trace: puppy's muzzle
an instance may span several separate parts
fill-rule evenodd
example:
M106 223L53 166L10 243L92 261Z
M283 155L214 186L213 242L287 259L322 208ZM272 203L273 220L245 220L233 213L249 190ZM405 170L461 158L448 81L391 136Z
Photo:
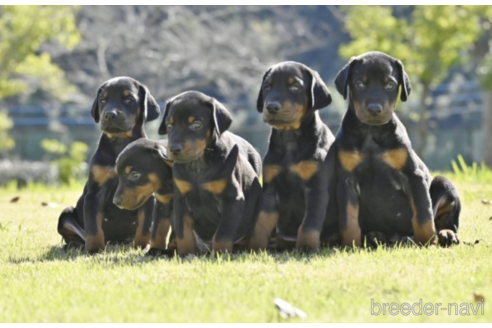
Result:
M269 114L275 115L281 108L281 104L279 102L275 101L267 103L266 108Z
M381 114L383 111L383 106L380 104L375 104L373 103L368 105L367 110L372 116L376 116Z

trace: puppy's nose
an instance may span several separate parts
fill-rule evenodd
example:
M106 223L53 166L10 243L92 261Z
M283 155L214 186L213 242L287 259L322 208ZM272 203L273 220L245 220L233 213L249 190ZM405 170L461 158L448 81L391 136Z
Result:
M105 115L105 119L115 119L118 115L116 110L110 110L106 111L104 117Z
M266 107L267 107L267 109L270 114L274 114L278 112L279 111L281 107L280 103L275 101L276 102L269 102Z
M122 201L122 199L120 195L119 197L116 193L113 198L113 203L118 206L121 205Z
M178 144L172 144L174 145L170 145L170 152L174 155L179 155L182 150L182 146Z
M367 108L367 109L371 115L377 115L381 114L383 110L383 106L380 104L369 104Z

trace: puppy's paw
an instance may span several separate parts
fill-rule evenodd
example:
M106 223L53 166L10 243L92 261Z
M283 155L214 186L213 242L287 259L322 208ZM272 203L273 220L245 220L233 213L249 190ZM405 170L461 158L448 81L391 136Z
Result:
M367 242L367 245L374 248L382 244L385 245L388 243L387 237L384 233L376 231L373 231L368 233L365 237Z
M157 248L151 248L146 252L145 256L152 257L162 257L162 256L166 257L170 257L174 256L174 250L165 250Z
M445 230L440 230L438 233L438 244L441 246L447 247L451 246L455 244L459 244L460 242L459 238L457 233L456 233L451 230L443 229Z

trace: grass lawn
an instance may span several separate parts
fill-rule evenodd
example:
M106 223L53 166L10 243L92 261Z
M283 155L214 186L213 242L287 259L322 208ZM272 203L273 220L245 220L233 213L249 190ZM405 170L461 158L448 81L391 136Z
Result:
M18 191L11 187L0 190L0 322L7 322L81 322L147 322L174 321L197 322L282 322L272 301L278 296L307 313L306 322L408 321L417 322L429 321L492 322L492 221L492 205L482 204L482 199L492 199L492 174L471 176L462 175L448 175L457 183L463 203L460 232L461 239L468 242L481 241L475 245L461 245L450 248L419 248L410 246L390 249L340 251L335 249L323 250L320 254L308 256L296 254L247 254L218 257L198 257L183 259L154 259L143 256L142 252L124 247L111 247L104 254L90 256L74 251L66 253L61 249L61 238L56 232L57 217L65 205L74 205L82 190L46 188L39 187ZM453 314L440 310L437 315L388 315L371 316L371 300L378 303L417 303L421 298L423 303L442 303L441 309L451 303L470 303L476 308L481 295L485 297L483 314L466 316ZM57 203L59 207L42 207L41 202ZM8 202L15 196L21 196L17 203Z

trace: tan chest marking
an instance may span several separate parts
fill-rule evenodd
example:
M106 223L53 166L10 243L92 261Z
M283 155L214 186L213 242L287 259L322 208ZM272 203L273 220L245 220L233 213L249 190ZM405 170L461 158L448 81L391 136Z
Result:
M281 171L282 169L280 166L276 165L267 165L264 169L264 175L263 177L265 182L268 183L272 181Z
M408 154L407 150L403 148L397 148L399 149L395 149L387 151L380 155L382 160L388 165L392 168L398 170L402 169L406 163L407 162Z
M178 189L182 195L184 195L188 193L188 192L192 190L192 184L186 181L177 179L178 178L174 178L174 181Z
M363 155L360 152L356 151L340 151L338 154L339 161L345 171L351 172L361 163L363 159Z
M94 165L91 170L94 179L98 184L102 186L103 185L110 179L116 176L116 173L114 167L108 166L104 166Z
M173 194L172 193L168 194L160 195L162 194L155 193L157 201L163 204L167 204L171 202L173 198Z
M308 161L302 161L296 164L290 166L289 170L299 176L302 180L306 181L310 180L313 175L317 172L318 168L318 163L315 161L310 160Z
M227 183L226 179L219 179L221 180L216 180L212 181L202 184L202 188L214 194L220 194L223 192L227 185Z

